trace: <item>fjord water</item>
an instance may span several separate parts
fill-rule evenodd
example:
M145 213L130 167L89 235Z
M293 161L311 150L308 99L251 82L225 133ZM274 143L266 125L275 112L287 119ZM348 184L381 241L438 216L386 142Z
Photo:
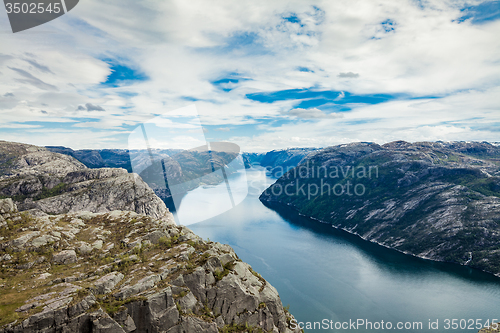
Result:
M437 263L408 256L362 240L355 236L285 210L280 212L267 208L258 199L261 192L274 182L262 170L252 169L246 172L249 186L248 198L234 208L218 216L189 226L192 230L203 238L231 245L242 260L248 263L278 290L284 305L290 305L290 311L299 322L318 322L324 319L342 322L356 321L362 319L372 322L390 322L395 326L397 322L423 322L423 329L403 329L402 332L477 332L477 329L445 329L445 319L485 320L500 319L500 279L486 273L452 264ZM189 202L191 207L181 205L178 210L189 209L196 212L192 204L203 199L203 188L199 188L188 193L182 202ZM306 332L341 332L345 330L306 329ZM429 320L438 322L438 330L428 329ZM357 332L385 332L389 330L370 330L360 327ZM219 184L221 193L227 193L226 184ZM236 178L243 175L237 174L232 176ZM203 210L196 213L203 216Z

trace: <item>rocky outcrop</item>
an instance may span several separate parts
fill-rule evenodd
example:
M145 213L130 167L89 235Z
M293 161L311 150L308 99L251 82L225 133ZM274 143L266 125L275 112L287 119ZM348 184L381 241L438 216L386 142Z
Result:
M107 212L115 210L128 210L149 215L155 218L170 218L169 212L164 203L141 178L122 169L103 168L99 169L89 169L72 157L48 151L44 148L1 141L0 146L0 159L5 162L0 170L0 196L13 198L19 209L24 211L36 209L49 214L57 214L81 211L100 212Z
M397 141L380 146L372 143L357 143L330 147L312 154L296 168L287 173L261 195L260 199L267 205L288 210L293 209L304 215L317 219L376 243L422 258L457 263L500 275L500 253L497 246L500 241L500 147L488 143L460 142L430 142L412 143Z
M72 158L64 155L56 154L50 152L44 148L25 144L2 141L0 141L0 180L10 177L16 177L39 176L49 175L52 177L59 177L63 176L69 172L80 170L86 168L83 164Z
M0 274L0 298L9 300L10 305L0 307L0 332L190 332L293 332L289 327L292 317L283 307L277 291L247 264L241 261L230 246L203 240L188 229L147 215L121 211L103 213L75 212L57 215L18 213L11 200L0 200L1 216L6 223L0 227L0 256L2 263Z

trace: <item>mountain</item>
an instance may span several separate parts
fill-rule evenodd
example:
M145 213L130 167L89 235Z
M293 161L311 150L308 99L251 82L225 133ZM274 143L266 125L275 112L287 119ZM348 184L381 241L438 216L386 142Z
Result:
M500 276L500 147L486 142L423 142L411 143L399 141L381 145L370 143L356 143L331 147L315 152L278 180L261 195L261 201L271 207L294 209L299 213L327 223L368 240L405 253L423 258L456 263L480 269Z
M156 218L169 218L169 211L165 205L141 178L122 169L103 168L99 169L90 169L71 157L48 151L46 148L23 144L0 141L0 198L12 198L17 204L21 211L36 210L51 214L59 214L79 211L104 212L116 210L128 210L149 215Z
M271 176L278 178L285 174L288 170L292 169L296 166L306 157L313 152L317 151L317 148L288 148L290 149L279 150L275 150L265 153L244 153L243 156L247 168L253 165L257 165L266 168Z
M202 240L186 227L176 226L173 217L164 204L138 175L129 173L124 169L103 168L90 169L70 156L52 152L43 147L0 141L0 285L0 333L27 332L163 332L175 333L222 332L299 332L289 328L293 317L284 307L276 290L247 264L241 261L232 248L227 245Z
M2 265L0 272L0 333L23 332L184 332L188 333L211 332L293 332L289 327L293 316L285 310L276 290L247 264L241 261L230 246L203 240L184 227L133 212L119 211L104 213L77 212L56 215L19 213L12 199L2 199L0 203L0 261Z

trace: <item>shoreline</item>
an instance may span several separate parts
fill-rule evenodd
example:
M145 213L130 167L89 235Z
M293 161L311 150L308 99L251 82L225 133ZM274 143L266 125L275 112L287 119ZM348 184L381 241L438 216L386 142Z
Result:
M291 208L297 215L322 224L329 225L337 230L343 231L351 235L355 236L364 241L381 246L387 249L393 250L399 253L423 260L439 263L447 264L451 264L457 266L471 269L491 275L496 278L500 278L500 273L494 273L484 270L466 265L458 264L460 263L439 260L423 256L421 256L408 252L402 251L397 249L373 240L368 239L355 232L352 231L347 228L340 227L333 224L329 222L319 219L315 217L306 215L298 211L296 207L290 204L285 204L277 201L273 201L263 200L259 196L259 200L262 204L271 209L276 210L275 207L278 207L277 211L281 208Z

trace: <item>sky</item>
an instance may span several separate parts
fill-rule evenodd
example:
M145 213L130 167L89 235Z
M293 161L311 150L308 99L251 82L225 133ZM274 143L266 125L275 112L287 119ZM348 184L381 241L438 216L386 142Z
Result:
M72 11L46 24L13 35L4 7L0 8L0 139L39 145L60 145L77 149L128 148L141 125L159 122L153 143L158 148L191 148L201 142L226 141L239 145L243 151L261 152L292 147L321 147L357 141L384 143L397 140L416 141L500 141L500 1L333 0L323 1L236 1L82 0Z

